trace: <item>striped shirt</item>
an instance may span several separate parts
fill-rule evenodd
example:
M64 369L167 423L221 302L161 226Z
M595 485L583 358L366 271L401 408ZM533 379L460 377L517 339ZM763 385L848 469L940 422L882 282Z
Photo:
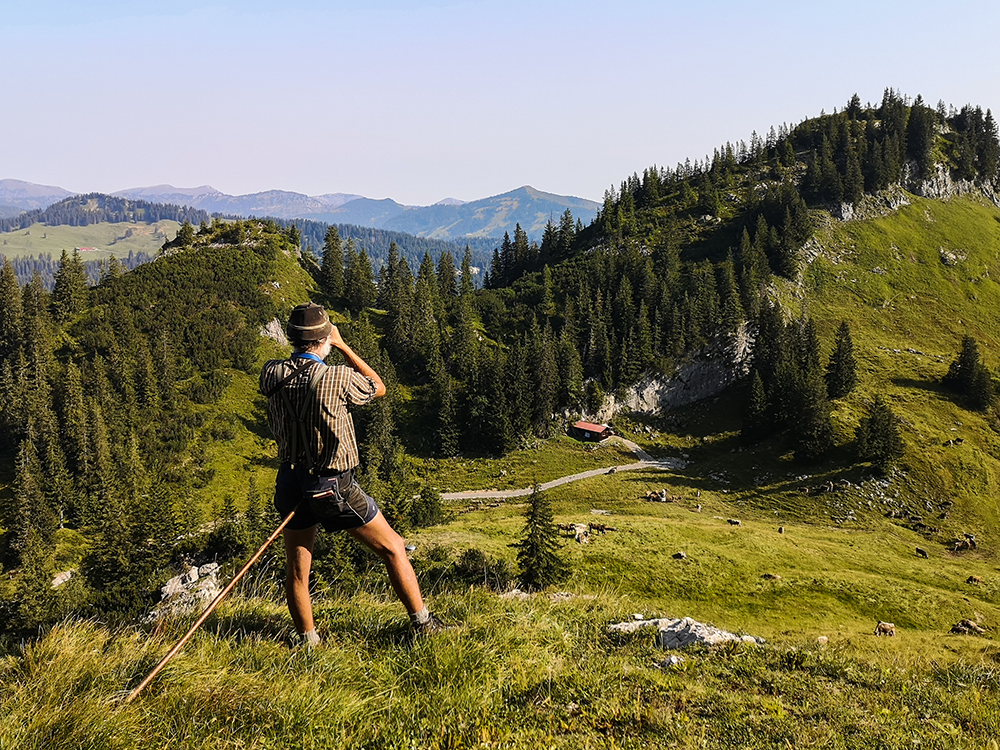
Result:
M346 366L327 366L305 358L293 358L289 360L271 360L263 366L260 377L260 391L266 395L295 370L300 371L268 397L267 411L269 425L277 441L280 462L309 464L309 455L302 444L298 446L298 456L291 456L292 431L299 430L296 419L288 413L280 391L285 390L295 410L300 409L307 395L310 381L317 372L315 368L325 368L315 387L316 399L314 405L304 417L312 457L317 460L315 469L345 471L356 467L359 462L358 446L352 418L347 409L347 403L359 405L367 404L375 397L376 385L373 380Z

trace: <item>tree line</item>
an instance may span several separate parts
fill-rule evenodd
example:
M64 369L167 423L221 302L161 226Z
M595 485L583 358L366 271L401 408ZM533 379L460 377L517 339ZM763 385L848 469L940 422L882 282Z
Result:
M164 220L197 224L212 220L205 210L170 204L162 204L111 196L99 193L89 194L69 197L46 208L28 211L7 219L0 219L0 233L29 228L37 222L50 225L86 226L106 222L114 223L127 222L153 223Z
M54 260L51 254L8 259L0 252L0 262L9 262L19 285L24 286L31 282L35 275L39 276L44 291L52 291L56 282L57 276L64 263L64 259ZM96 260L81 260L78 250L74 250L75 261L80 263L85 277L90 285L97 285L109 273L115 274L132 270L153 258L147 253L130 251L127 257ZM67 255L64 249L63 256Z

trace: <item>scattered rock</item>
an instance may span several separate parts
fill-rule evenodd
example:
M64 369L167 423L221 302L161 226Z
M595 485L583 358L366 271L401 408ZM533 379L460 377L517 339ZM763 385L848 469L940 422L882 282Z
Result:
M143 620L147 623L155 622L168 616L186 614L204 609L222 590L218 580L219 564L214 562L197 567L193 565L185 572L170 579L161 588L161 601Z
M683 657L675 654L671 654L664 660L656 664L657 668L665 669L675 667L684 662Z
M737 635L696 621L687 617L681 619L661 618L638 621L626 621L608 626L608 633L632 633L645 628L654 628L658 630L657 643L660 647L669 649L680 648L697 643L712 645L735 641L759 644L763 644L765 639L748 635Z
M826 636L819 636L817 639L817 644L823 646L821 645L826 645L828 642L828 637Z
M740 636L696 621L691 618L684 618L680 620L669 621L666 627L661 626L657 636L657 645L662 648L667 649L683 648L698 643L713 645L735 641L759 644L764 643L763 639L748 635Z
M73 569L61 572L54 577L51 584L52 589L62 585L71 579L76 573L76 569Z

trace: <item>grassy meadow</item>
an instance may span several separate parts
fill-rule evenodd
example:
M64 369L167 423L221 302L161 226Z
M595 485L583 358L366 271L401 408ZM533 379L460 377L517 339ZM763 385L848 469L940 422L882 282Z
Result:
M114 223L104 222L87 226L79 226L34 224L30 228L0 233L0 254L12 258L51 256L58 260L63 250L70 252L75 248L94 248L80 254L83 260L102 260L111 257L127 257L130 252L155 255L166 241L175 237L180 224L169 219L150 224L131 222Z
M361 584L318 580L313 599L324 646L308 653L286 647L290 624L277 578L275 549L136 702L121 702L189 625L184 617L152 629L74 620L0 650L0 748L11 748L802 748L1000 748L1000 563L997 547L1000 436L996 414L972 412L940 383L966 332L976 337L989 368L1000 365L1000 343L995 322L1000 296L1000 209L973 197L941 202L912 198L912 204L878 220L828 224L816 236L820 251L798 284L782 283L775 291L794 317L804 312L816 321L828 356L839 321L849 322L859 367L859 387L833 406L838 448L817 466L794 463L789 442L776 438L749 448L740 443L741 386L667 415L622 417L614 426L653 455L684 458L685 468L604 474L548 490L557 523L603 523L616 528L581 545L565 538L562 553L572 572L558 588L520 597L503 585L483 586L453 576L466 549L478 549L493 571L512 566L524 523L525 497L468 513L465 501L452 501L449 521L407 534L423 589L434 611L460 628L423 641L410 638L404 612L376 566ZM203 458L212 471L198 497L207 517L227 493L241 503L251 474L266 494L273 477L274 451L251 376L235 373L220 408L206 427ZM441 490L512 489L634 459L617 443L594 447L559 437L499 458L413 459L413 476ZM682 651L683 662L665 667L651 630L611 636L606 627L637 615L694 619L765 641ZM881 478L852 457L853 433L876 394L882 395L900 418L907 453L891 473ZM964 618L987 628L980 636L949 633ZM663 488L679 501L649 504L644 494ZM975 534L977 550L951 551L963 534ZM879 620L896 624L893 639L873 635ZM282 294L302 293L289 278L276 288ZM67 561L80 540L66 537Z

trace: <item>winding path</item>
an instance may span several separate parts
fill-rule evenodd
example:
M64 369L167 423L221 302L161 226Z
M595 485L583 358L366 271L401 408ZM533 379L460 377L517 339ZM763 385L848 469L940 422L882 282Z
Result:
M648 469L672 471L684 468L688 462L676 458L654 459L634 442L616 436L623 444L637 456L639 462L611 467L604 467L562 477L539 485L541 490L546 490L557 486L592 477L615 472ZM449 492L441 494L442 500L490 499L503 499L531 495L533 487L508 490L481 490L461 492Z

